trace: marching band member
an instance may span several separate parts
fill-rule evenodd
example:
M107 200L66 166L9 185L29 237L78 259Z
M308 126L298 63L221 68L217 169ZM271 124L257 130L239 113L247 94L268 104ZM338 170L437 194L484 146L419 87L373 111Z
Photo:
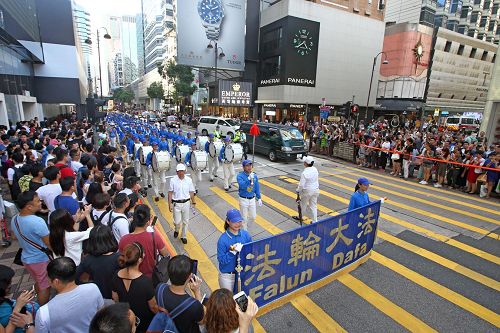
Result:
M134 166L135 172L138 177L141 177L141 165L139 157L139 150L137 150L134 157ZM134 146L136 144L138 144L140 143L140 139L136 136L134 139L134 144L132 147L131 153L133 154L134 150Z
M174 234L174 238L178 238L180 225L182 224L181 235L181 240L183 244L187 244L187 240L186 235L188 226L191 204L194 208L195 202L195 190L191 178L185 175L186 171L186 166L180 162L176 167L177 175L171 178L169 185L168 199L169 211L173 212L174 226L175 224Z
M259 206L262 206L262 203L259 184L257 175L252 170L252 163L249 159L242 162L243 170L237 175L237 180L239 188L239 204L241 213L243 217L243 229L248 231L248 224L250 223L254 224L256 217L256 198Z
M117 132L114 126L115 125L110 125L109 132L110 144L112 147L116 147L117 137Z
M219 162L221 162L223 167L224 181L224 188L227 192L232 187L231 185L235 175L235 171L233 162L226 159L225 152L226 147L231 143L231 140L229 136L226 136L224 140L224 146L221 148L219 156Z
M219 265L219 284L220 288L224 288L233 291L235 287L237 258L237 253L241 251L243 244L252 242L252 239L249 233L245 230L241 230L243 219L240 213L237 209L232 209L227 212L224 226L225 232L220 237L217 243L217 257Z
M318 170L314 166L314 160L312 156L307 156L303 158L304 170L301 175L301 176L296 192L300 194L300 201L301 209L305 214L308 209L311 214L312 221L313 223L317 222L317 199L320 193L319 188L318 174ZM299 220L299 216L293 216L294 219Z
M155 201L158 202L160 195L163 199L165 196L163 190L165 186L165 171L154 171L152 167L152 160L153 154L159 152L158 148L159 146L157 142L153 142L152 147L153 147L153 151L147 154L146 163L148 171L149 176L152 181L152 185L155 196Z
M215 176L216 178L217 176L217 172L219 165L219 161L218 156L211 157L209 151L209 149L210 143L214 142L214 134L210 133L209 136L209 141L206 142L205 145L204 149L207 154L209 171L210 181L211 182L213 182Z
M191 164L191 156L196 149L196 142L192 141L190 150L186 155L184 162L186 166L191 167L191 176L195 190L196 195L198 192L199 187L198 186L199 182L201 182L202 178L201 170L195 170Z
M158 147L159 151L165 151L169 152L169 145L167 139L165 135L162 135L161 138L161 142L160 140L159 145Z
M192 137L191 132L187 132L186 136L183 140L183 143L186 145L191 146L191 145L193 142L196 143L196 140L193 140Z
M140 159L139 161L140 167L140 173L142 182L145 190L152 187L147 165L146 164L146 159L144 159L144 163L140 163ZM149 145L149 141L145 140L143 144L143 147L148 147ZM139 150L138 150L136 158L139 159Z

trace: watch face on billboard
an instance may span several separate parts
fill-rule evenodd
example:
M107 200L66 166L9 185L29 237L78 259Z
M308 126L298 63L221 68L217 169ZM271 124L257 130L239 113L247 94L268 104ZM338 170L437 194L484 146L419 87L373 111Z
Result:
M183 0L177 2L177 63L190 66L214 68L243 71L245 62L244 55L246 14L245 10L246 0Z
M240 106L249 107L253 104L252 97L252 83L250 82L243 81L223 80L219 80L219 92L218 105L223 106Z

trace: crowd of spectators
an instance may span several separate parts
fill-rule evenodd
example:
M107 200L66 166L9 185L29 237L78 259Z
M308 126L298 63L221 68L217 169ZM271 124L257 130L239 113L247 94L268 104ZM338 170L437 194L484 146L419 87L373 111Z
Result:
M172 256L163 239L151 225L154 217L151 209L141 201L139 178L132 174L126 176L128 166L121 152L120 142L106 141L107 126L103 123L96 126L71 116L53 121L23 121L10 128L0 127L0 144L1 174L8 183L12 199L20 212L11 220L11 227L20 247L15 263L22 264L35 282L32 290L22 292L15 300L8 298L14 270L6 266L0 266L0 332L88 332L111 333L145 332L157 315L171 311L186 300L192 300L189 306L172 321L179 332L246 332L251 331L251 321L256 315L257 307L250 298L248 310L243 313L237 306L230 291L222 292L216 291L207 299L201 295L202 280L192 273L193 260L184 255ZM169 284L153 285L152 275L158 257L169 258L168 268ZM97 150L93 131L97 128L99 132Z

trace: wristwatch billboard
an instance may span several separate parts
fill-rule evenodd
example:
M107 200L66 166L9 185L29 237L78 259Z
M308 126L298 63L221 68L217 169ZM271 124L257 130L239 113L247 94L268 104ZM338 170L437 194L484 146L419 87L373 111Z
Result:
M222 0L198 0L198 13L202 21L202 25L204 26L206 34L208 40L218 40L220 35L220 29L223 17L224 17L224 11L222 3Z

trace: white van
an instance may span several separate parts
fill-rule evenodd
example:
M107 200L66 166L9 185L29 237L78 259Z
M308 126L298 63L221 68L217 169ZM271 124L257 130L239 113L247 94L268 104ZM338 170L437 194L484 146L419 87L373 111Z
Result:
M240 124L236 121L232 119L228 118L209 116L202 116L199 120L197 130L200 134L206 136L210 133L213 133L215 130L217 125L219 126L219 130L223 136L229 136L233 138L236 130L240 127Z
M451 116L446 119L446 125L445 125L447 129L455 131L463 130L468 131L474 131L478 130L480 126L478 122L474 117L458 116Z

